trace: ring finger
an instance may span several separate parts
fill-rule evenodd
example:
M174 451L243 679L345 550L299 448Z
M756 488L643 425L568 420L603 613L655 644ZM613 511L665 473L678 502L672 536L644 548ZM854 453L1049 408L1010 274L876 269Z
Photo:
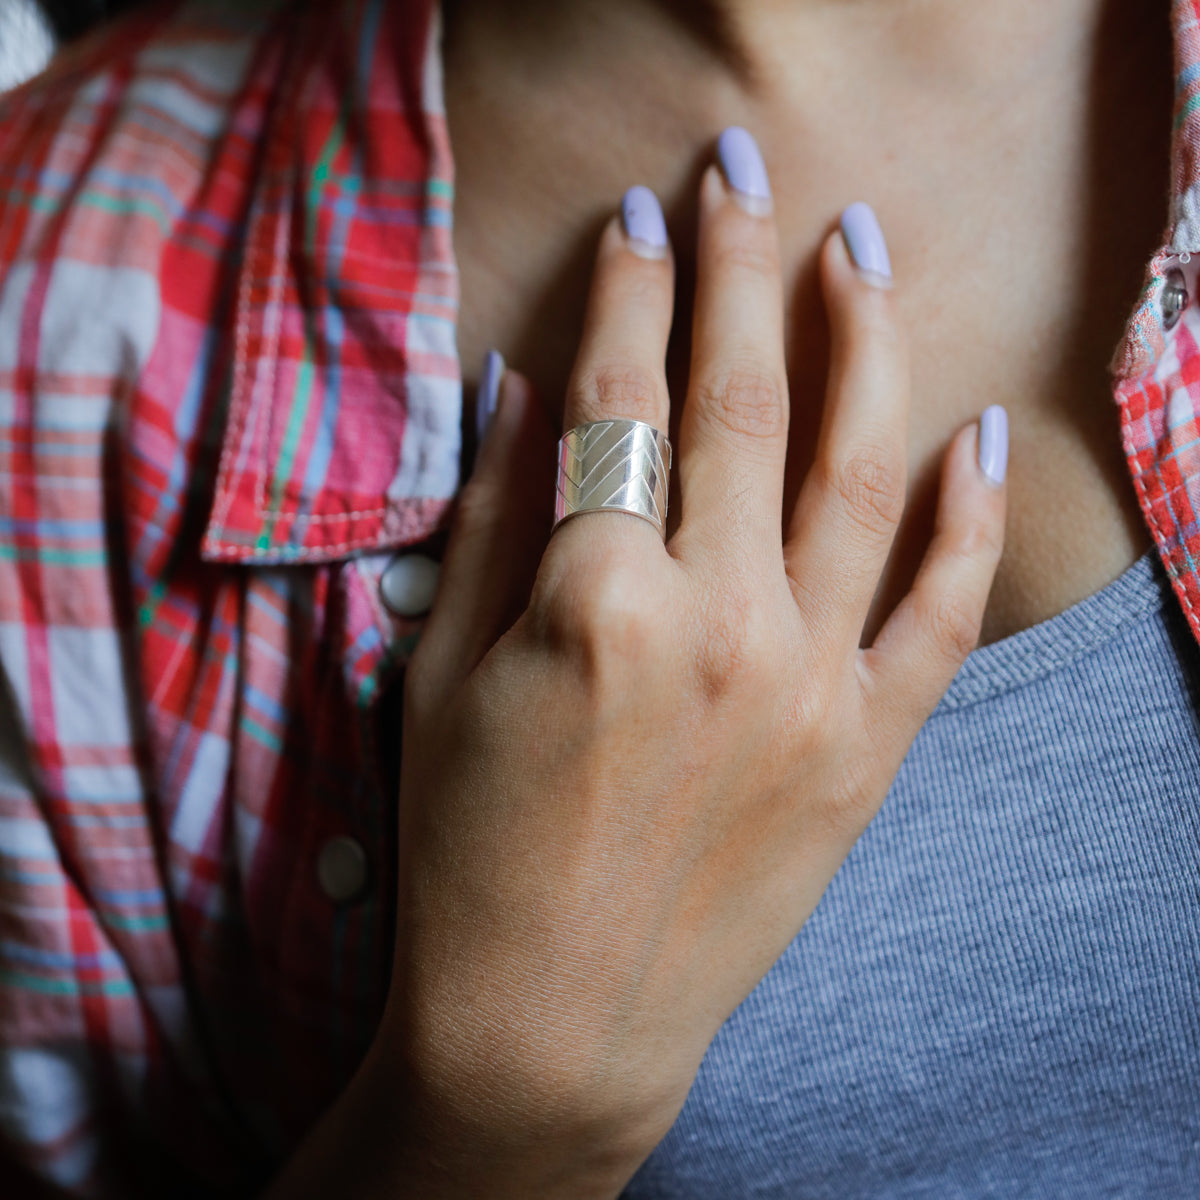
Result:
M563 419L564 433L585 423L618 419L642 420L665 433L670 410L665 371L665 359L672 319L674 290L674 265L662 212L656 197L647 187L634 187L624 195L620 216L609 221L600 240L580 345L568 386ZM582 523L583 513L563 526L564 534ZM619 522L620 528L648 525L636 517L632 522Z

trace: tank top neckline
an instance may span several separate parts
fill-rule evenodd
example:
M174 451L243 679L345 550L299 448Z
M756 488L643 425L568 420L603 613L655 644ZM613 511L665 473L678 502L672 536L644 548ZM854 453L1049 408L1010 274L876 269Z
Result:
M1160 612L1171 599L1171 585L1154 546L1112 582L1058 614L970 653L931 716L958 710L999 696L1063 668L1093 652L1140 621Z

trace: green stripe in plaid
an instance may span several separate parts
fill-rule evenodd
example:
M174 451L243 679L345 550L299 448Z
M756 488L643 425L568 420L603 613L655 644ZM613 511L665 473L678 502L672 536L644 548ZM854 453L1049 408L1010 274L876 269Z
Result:
M139 14L66 52L48 75L0 103L0 680L0 1133L30 1171L73 1195L179 1195L190 1177L224 1193L251 1190L351 1076L376 1028L388 966L388 822L371 702L399 669L418 627L384 613L375 592L388 553L436 530L457 484L461 393L454 339L457 284L448 236L453 170L439 101L414 109L408 82L422 71L436 34L428 1L313 5L276 1L239 14L230 6L176 4ZM323 842L340 833L358 837L373 855L370 895L347 909L330 904L312 869Z

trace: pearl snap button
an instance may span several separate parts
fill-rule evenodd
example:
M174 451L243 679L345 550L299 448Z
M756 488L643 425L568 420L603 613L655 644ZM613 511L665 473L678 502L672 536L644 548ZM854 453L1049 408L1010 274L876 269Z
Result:
M1184 273L1176 268L1172 268L1167 275L1161 301L1164 327L1168 332L1177 324L1184 311L1188 306L1190 298Z
M440 566L436 561L420 554L396 555L385 569L380 581L380 591L384 604L395 616L410 617L420 616L430 611L436 590Z
M316 869L319 886L326 897L334 903L346 903L359 899L365 890L368 872L368 864L366 854L361 844L353 837L340 835L329 838L323 845L318 856Z

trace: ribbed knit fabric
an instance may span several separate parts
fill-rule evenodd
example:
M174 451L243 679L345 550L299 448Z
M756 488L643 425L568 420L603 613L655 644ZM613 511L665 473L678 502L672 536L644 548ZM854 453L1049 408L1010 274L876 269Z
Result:
M973 652L911 749L881 812L852 852L798 939L718 1034L677 1124L627 1190L630 1200L734 1198L1005 1198L1200 1197L1200 652L1152 551L1104 589L1051 620Z

